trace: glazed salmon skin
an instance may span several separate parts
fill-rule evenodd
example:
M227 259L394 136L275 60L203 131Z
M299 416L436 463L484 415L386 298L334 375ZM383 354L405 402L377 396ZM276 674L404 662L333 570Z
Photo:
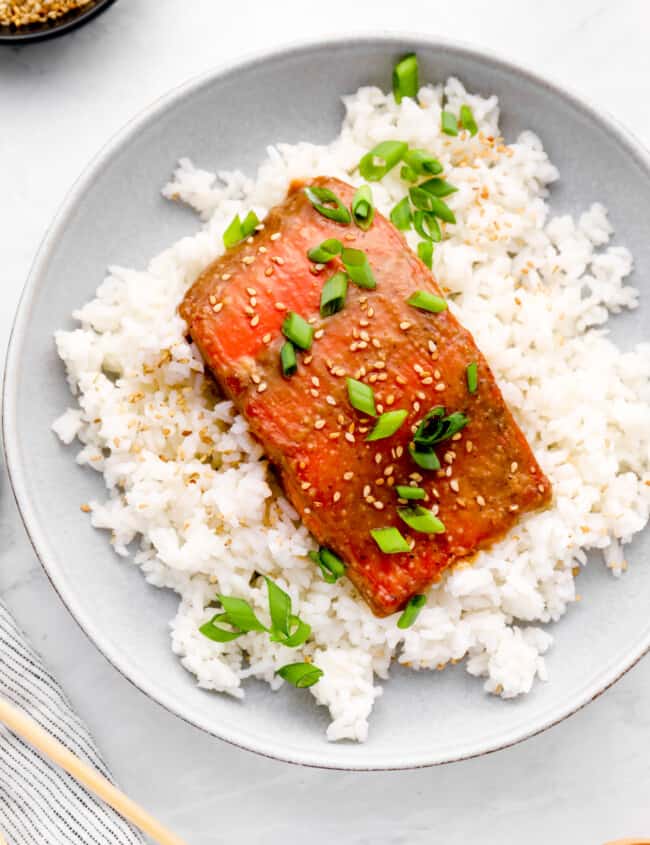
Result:
M218 383L244 416L279 473L285 493L316 540L342 558L348 576L377 616L398 612L414 595L423 593L450 566L500 539L525 512L547 506L552 489L506 404L487 363L469 333L448 310L430 314L405 302L418 289L443 296L430 271L407 245L401 233L378 212L367 231L331 220L316 211L305 191L307 185L329 188L349 207L355 189L337 179L322 177L306 183L293 183L285 200L269 212L262 229L215 260L198 278L179 307L191 335ZM373 291L349 284L344 308L330 317L319 316L322 284L342 267L339 257L323 267L309 260L307 251L330 237L366 253L377 284ZM462 412L469 420L463 429L435 447L441 468L432 471L420 468L408 452L415 428L430 409L442 405L447 413ZM405 422L392 436L371 442L365 440L376 421L354 409L348 396L347 377L356 378L373 388L377 414L401 408L409 412ZM282 325L289 311L309 320L315 331L310 351L298 354L297 373L283 377L280 360ZM412 484L424 489L426 498L417 503L435 512L444 525L443 533L427 534L411 529L399 516L396 486ZM409 552L383 553L370 531L393 526L410 544ZM477 386L473 393L468 387L467 366L476 362Z

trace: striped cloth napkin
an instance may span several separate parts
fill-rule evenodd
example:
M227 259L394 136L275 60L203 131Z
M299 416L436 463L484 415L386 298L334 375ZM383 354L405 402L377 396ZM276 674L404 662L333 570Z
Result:
M10 845L145 845L140 835L115 812L90 794L70 776L43 758L22 740L0 725L0 833ZM73 711L61 688L18 628L4 605L0 601L0 695L19 707L80 758L94 766L105 778L110 776L85 725Z

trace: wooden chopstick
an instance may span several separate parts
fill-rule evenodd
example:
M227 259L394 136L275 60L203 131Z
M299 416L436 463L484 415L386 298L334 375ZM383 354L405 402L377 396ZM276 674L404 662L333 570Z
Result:
M4 699L0 697L0 722L4 723L13 733L19 736L57 765L61 767L93 793L160 845L188 845L188 843L164 827L141 807L125 795L91 766L72 753L27 715ZM0 845L5 842L0 833Z

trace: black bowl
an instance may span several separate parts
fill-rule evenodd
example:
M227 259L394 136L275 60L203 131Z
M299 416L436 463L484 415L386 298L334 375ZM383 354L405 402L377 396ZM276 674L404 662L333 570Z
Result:
M0 44L12 44L17 45L51 38L68 33L74 29L81 26L109 7L116 0L95 0L82 8L70 11L59 18L43 23L29 25L15 29L0 25Z

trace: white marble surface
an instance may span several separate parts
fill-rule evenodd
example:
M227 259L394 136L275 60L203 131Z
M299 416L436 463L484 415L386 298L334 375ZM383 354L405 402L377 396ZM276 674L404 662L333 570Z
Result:
M596 702L552 730L512 749L468 762L422 771L380 774L347 774L296 768L254 756L207 737L155 706L109 666L72 621L49 585L29 545L4 476L0 478L0 592L59 678L93 731L122 786L193 845L230 841L271 845L306 835L314 845L327 842L464 845L469 842L598 843L620 836L650 836L650 660L646 659ZM435 3L424 0L334 0L316 9L303 0L217 2L213 0L122 0L83 30L59 40L21 49L0 47L0 354L3 358L12 315L37 245L70 184L105 140L150 101L192 75L245 52L321 32L364 30L373 27L419 29L487 47L567 83L628 125L650 145L650 3L646 0L502 0Z

